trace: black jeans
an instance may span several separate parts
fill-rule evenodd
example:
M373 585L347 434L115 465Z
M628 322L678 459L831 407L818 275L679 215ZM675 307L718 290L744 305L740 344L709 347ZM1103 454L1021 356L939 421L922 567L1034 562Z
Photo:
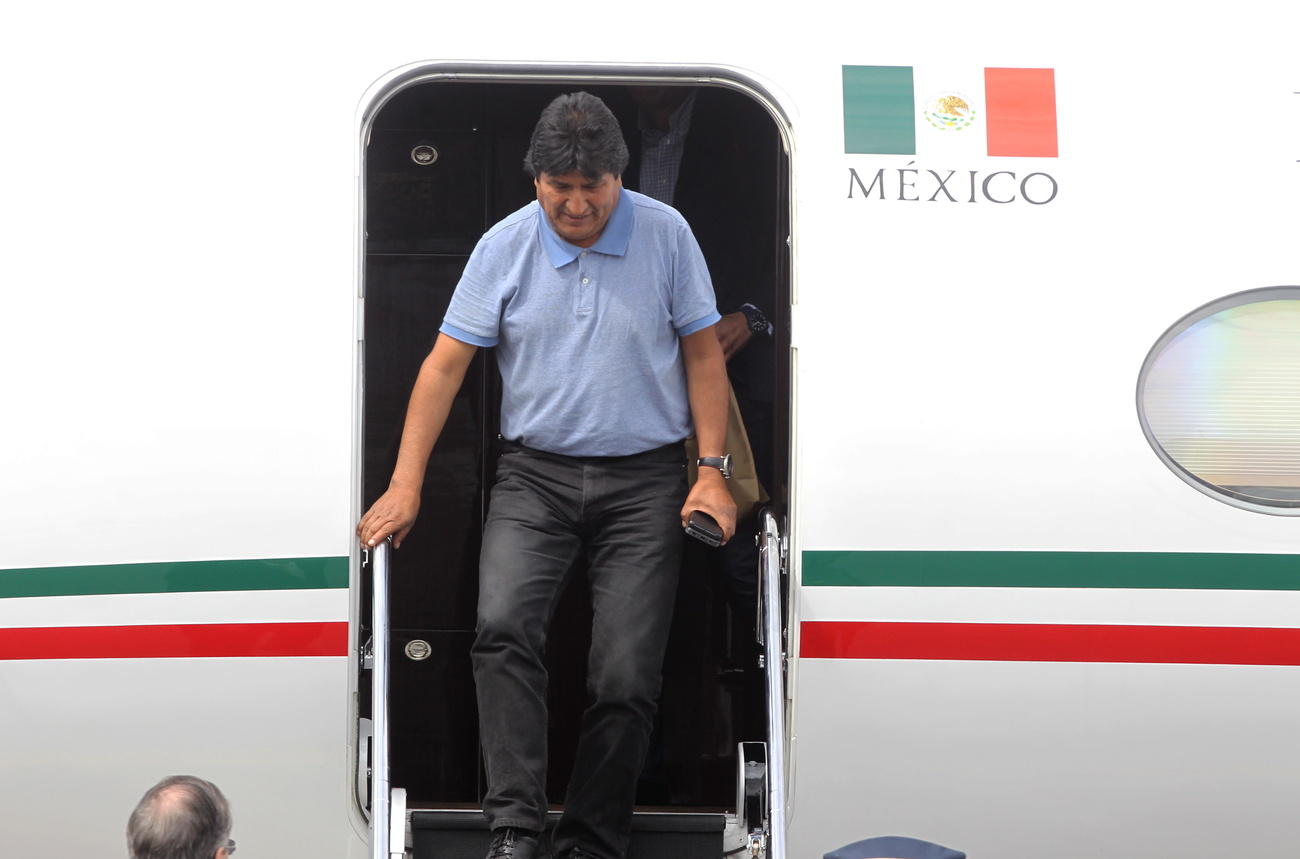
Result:
M488 781L484 810L493 829L510 826L539 832L545 826L547 746L546 674L543 656L548 627L566 576L581 552L587 555L593 617L592 644L588 659L588 699L564 812L553 837L557 854L578 846L604 859L621 859L626 849L636 789L660 687L664 649L670 626L683 536L679 514L686 492L684 452L680 443L628 457L565 458L508 443L498 465L481 552L477 634L472 651L482 743Z

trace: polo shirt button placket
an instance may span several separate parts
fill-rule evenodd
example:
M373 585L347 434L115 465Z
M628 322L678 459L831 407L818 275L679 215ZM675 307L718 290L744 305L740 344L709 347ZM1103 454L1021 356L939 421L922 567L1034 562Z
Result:
M585 271L579 271L580 284L578 293L577 310L578 315L584 315L592 312L594 304L593 299L593 291L589 274Z

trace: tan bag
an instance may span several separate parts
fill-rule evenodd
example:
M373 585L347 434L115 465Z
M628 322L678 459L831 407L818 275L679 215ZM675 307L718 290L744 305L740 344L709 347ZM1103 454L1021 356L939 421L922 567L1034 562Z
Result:
M769 496L758 479L753 454L735 394L729 385L729 409L726 439L724 451L732 455L732 475L727 484L737 508L737 522L741 522L755 513L760 505L769 500ZM687 457L689 483L693 486L698 477L698 443L694 436L685 441Z

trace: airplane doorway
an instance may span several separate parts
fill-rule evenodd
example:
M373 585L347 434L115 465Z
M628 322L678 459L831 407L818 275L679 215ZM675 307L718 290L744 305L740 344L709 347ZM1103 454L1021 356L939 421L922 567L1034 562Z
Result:
M470 252L483 231L536 196L521 163L533 125L544 106L560 93L583 89L604 99L619 118L635 158L623 180L633 190L641 186L640 153L653 86L669 94L665 104L680 105L680 92L692 93L691 123L673 201L695 230L717 288L720 313L740 313L757 329L728 366L755 451L756 465L780 518L789 499L789 400L790 210L788 149L784 129L762 103L725 78L704 83L699 75L594 75L561 79L549 71L545 76L432 75L396 89L373 114L364 155L363 329L359 508L365 510L385 489L396 458L407 398ZM479 350L428 465L419 519L400 549L391 553L391 782L406 789L410 809L465 813L463 825L472 828L484 789L469 652L474 633L479 541L497 450L500 383L490 350ZM735 550L731 557L692 544L684 561L656 731L637 797L639 808L688 814L737 812L737 743L763 740L766 723L762 673L757 664L753 577L757 553ZM563 798L586 698L584 673L591 621L580 569L556 611L547 651L550 720L548 796ZM368 640L369 577L358 575L360 616L354 618L358 645ZM358 719L369 719L369 675L361 669L356 679ZM733 551L755 535L752 523L733 540ZM444 814L443 829L461 825Z

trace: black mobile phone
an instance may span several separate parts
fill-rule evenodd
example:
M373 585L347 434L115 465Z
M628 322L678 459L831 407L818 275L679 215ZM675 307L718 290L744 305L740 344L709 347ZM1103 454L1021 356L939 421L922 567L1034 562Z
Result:
M695 510L691 513L685 530L688 535L712 547L719 547L723 541L723 532L716 520L711 516L699 510Z

